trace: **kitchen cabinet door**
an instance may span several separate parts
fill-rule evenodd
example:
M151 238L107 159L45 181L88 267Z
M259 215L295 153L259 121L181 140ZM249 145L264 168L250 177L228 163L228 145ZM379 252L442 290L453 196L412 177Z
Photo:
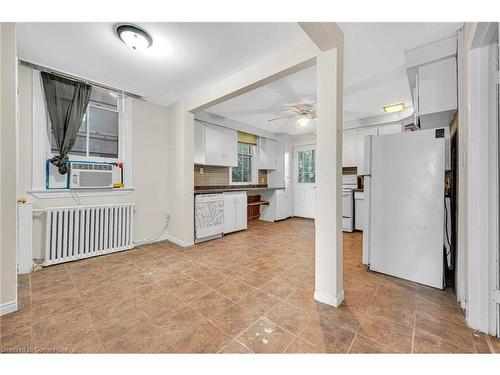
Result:
M276 220L282 220L287 218L291 216L291 198L290 189L287 188L283 189L279 189L275 191L276 197Z
M217 126L206 124L205 127L205 165L226 166L238 166L237 157L237 131Z
M234 232L236 227L236 208L235 199L233 194L228 194L224 193L224 234Z
M364 151L365 137L371 135L377 135L378 133L377 128L369 128L365 129L358 129L356 138L357 142L357 175L361 175L365 174L364 167Z
M229 233L245 229L247 228L247 196L245 192L224 192L224 234Z
M194 164L205 165L205 125L199 121L195 121L194 126Z
M357 143L356 134L357 136L356 130L344 130L343 132L342 159L342 167L353 167L357 166Z
M259 137L259 161L258 166L259 169L274 170L276 169L276 141L262 137Z
M432 113L447 111L457 109L457 82L456 59L454 56L449 58L421 66L418 69L418 114L420 116Z
M235 227L235 231L247 229L247 197L246 193L241 193L234 196L235 202L235 214L236 220Z

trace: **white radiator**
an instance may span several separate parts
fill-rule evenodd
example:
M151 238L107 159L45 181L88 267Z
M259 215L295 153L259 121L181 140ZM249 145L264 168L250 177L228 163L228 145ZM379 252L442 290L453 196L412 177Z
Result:
M50 265L114 252L133 248L133 216L134 204L115 204L111 205L87 206L48 208L44 209L45 213L45 254L44 265Z

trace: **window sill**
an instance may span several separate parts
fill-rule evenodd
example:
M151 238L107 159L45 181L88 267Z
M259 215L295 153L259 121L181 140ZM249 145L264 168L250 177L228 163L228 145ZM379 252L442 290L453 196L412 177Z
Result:
M27 191L31 194L37 198L43 199L52 198L71 198L72 196L83 197L111 196L122 196L131 194L135 189L132 187L126 187L128 188L110 189L95 189L82 191L82 190L77 191L73 190L63 189L34 189Z

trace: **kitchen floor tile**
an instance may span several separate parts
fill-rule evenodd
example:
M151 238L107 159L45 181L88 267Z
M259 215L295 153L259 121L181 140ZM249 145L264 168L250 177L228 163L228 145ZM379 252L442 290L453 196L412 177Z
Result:
M293 335L287 332L267 318L260 318L255 324L239 335L237 339L248 347L255 353L282 353L294 339Z
M370 271L361 262L362 232L343 233L345 302L337 309L314 300L315 278L314 220L292 218L281 222L271 223L257 220L249 222L247 230L185 248L163 241L108 255L51 266L18 278L18 311L0 317L0 345L5 352L34 351L37 347L41 352L112 353L248 353L254 352L319 353L367 353L401 352L450 353L500 351L499 341L495 338L474 332L467 327L463 313L450 289L440 290Z

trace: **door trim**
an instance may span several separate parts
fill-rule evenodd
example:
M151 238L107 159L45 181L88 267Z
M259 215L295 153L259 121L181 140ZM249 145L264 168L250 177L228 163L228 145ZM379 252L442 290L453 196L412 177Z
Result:
M293 216L311 219L315 219L315 208L313 217L297 215L296 212L296 201L295 199L297 190L298 180L298 161L296 155L298 151L312 149L316 150L316 143L308 142L304 142L304 144L294 144L292 152L292 159L293 170L292 175L293 180L292 184L293 188L293 195L292 199L293 205L292 204L293 210ZM316 188L316 183L314 183L314 188Z

